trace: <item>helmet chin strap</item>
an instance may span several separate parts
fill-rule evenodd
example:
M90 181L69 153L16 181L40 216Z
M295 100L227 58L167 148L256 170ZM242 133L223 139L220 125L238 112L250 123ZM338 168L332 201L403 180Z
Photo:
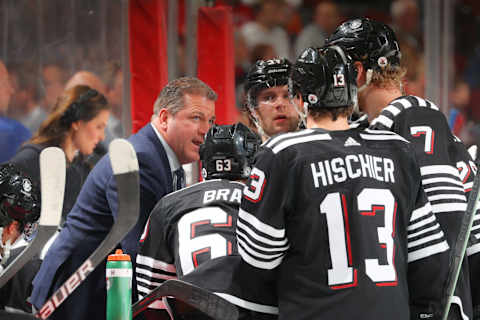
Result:
M290 102L294 107L295 110L299 117L299 120L297 124L297 130L303 127L306 128L307 123L306 118L307 113L308 109L308 103L306 102L303 103L303 108L300 107L291 96L290 98Z
M258 132L261 136L266 138L266 140L270 138L270 136L266 134L261 125L260 124L260 123L257 112L256 112L254 107L249 104L248 106L247 106L251 115L253 119L253 121L256 127Z

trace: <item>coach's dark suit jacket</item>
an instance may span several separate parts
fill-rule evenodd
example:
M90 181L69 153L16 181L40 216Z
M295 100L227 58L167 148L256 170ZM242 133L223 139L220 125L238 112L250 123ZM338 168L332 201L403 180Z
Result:
M117 215L117 198L116 185L108 155L100 160L89 175L72 210L68 215L65 225L58 237L50 248L33 283L33 291L30 301L36 308L40 308L46 301L90 255L99 245L110 230ZM131 256L133 263L136 257L138 241L148 217L155 204L166 194L172 191L172 178L171 171L166 153L151 124L147 125L129 139L136 151L139 163L140 181L140 216L138 222L121 243L122 249ZM106 316L106 263L104 262L95 269L88 277L52 315L49 319L61 319L104 320Z

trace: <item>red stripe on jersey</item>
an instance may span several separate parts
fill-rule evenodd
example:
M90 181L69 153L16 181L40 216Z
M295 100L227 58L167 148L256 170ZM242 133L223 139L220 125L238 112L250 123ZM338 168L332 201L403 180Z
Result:
M372 206L372 211L363 211L359 213L362 215L373 216L377 215L376 214L377 209L379 212L380 210L383 211L385 210L385 207L383 206L374 206L376 205Z
M211 251L210 250L210 248L205 248L203 249L202 249L192 252L192 255L195 268L199 267L198 266L197 255Z
M343 211L345 219L345 226L347 241L347 245L348 257L349 265L352 266L352 261L351 244L350 231L349 227L348 212L347 208L345 195L342 194L342 199Z
M331 288L335 290L342 289L346 288L353 287L357 286L358 282L357 274L357 270L355 268L354 270L354 278L352 283L343 285L335 286L331 286Z
M231 227L232 225L232 216L229 215L228 218L227 223L225 223L213 224L213 227Z
M191 224L191 238L194 238L195 236L195 230L197 226L201 225L210 224L210 220L202 220L204 221L199 221Z

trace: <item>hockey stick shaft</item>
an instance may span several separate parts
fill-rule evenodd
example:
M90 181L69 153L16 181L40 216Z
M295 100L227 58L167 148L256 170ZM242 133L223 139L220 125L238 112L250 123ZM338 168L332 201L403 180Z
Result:
M41 212L37 234L30 244L19 254L13 262L11 262L0 276L0 288L4 286L23 266L42 250L45 244L56 231L60 222L62 212L64 196L66 170L65 155L61 148L54 147L44 148L40 155L40 172L41 194Z
M173 297L199 310L214 319L225 320L233 320L238 319L238 311L237 307L220 297L206 290L181 280L172 279L166 281L161 285L153 290L146 296L132 306L132 315L134 317L143 311L151 304L162 297L169 296Z
M462 264L465 254L470 236L472 226L475 214L479 208L480 192L480 174L476 174L473 186L469 198L466 211L461 223L461 227L457 239L452 256L453 262L451 266L449 274L447 278L446 291L444 304L445 306L442 315L442 320L447 320L451 304L451 298L453 297L454 293L461 269Z
M48 318L88 276L105 258L134 226L138 220L139 212L139 184L138 163L134 149L129 142L123 139L116 139L110 144L109 153L111 163L117 186L118 200L118 209L117 218L110 231L102 242L90 256L60 287L46 302L40 309L35 316L42 319Z

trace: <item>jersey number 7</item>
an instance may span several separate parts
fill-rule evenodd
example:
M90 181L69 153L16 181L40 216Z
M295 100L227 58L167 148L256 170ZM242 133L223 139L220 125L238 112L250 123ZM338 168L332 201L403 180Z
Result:
M433 154L434 150L434 143L435 133L433 129L432 131L432 128L428 126L414 126L410 128L411 135L414 137L420 137L421 135L425 135L425 145L424 149L425 153L429 154Z

